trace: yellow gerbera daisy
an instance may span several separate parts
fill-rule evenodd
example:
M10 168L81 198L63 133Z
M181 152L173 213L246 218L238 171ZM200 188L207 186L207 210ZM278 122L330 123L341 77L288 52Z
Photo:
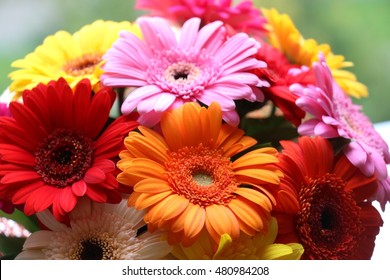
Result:
M33 89L38 83L46 84L52 80L57 80L62 76L69 84L73 88L81 79L86 78L90 80L93 87L96 91L99 86L100 76L102 72L100 67L103 63L102 56L112 45L114 41L118 38L120 30L127 30L136 34L140 34L136 25L129 22L118 22L98 20L90 24L85 26L73 34L63 31L59 31L53 35L48 36L41 45L36 48L35 51L25 56L25 58L14 61L11 66L19 69L8 74L12 81L10 86L10 90L16 92L15 99L19 98L24 89Z
M213 247L213 245L206 236L201 236L191 247L184 247L179 245L173 246L172 254L176 259L193 260L206 260L210 259L217 260L299 260L304 251L302 244L296 243L282 244L274 243L278 230L277 222L275 218L271 218L268 232L265 234L259 233L252 237L243 234L238 239L233 241L228 234L223 234L218 245Z
M356 76L352 73L341 68L353 66L352 62L345 61L344 56L333 54L329 45L327 44L319 44L313 39L304 39L304 38L294 24L288 14L281 14L274 8L272 9L262 9L262 13L266 18L268 22L267 29L269 30L268 37L270 44L277 48L288 56L289 59L294 63L311 67L312 63L318 60L318 53L321 52L324 54L327 63L336 81L344 91L347 94L357 98L364 97L368 95L367 87L363 84L357 81Z
M262 148L251 151L233 161L232 157L256 144L256 140L247 136L238 128L222 123L222 116L220 104L213 102L208 109L190 101L175 110L163 113L161 121L162 135L141 125L138 132L133 132L124 140L127 150L121 151L118 166L123 172L118 175L118 181L129 186L134 186L134 191L129 198L128 205L147 210L144 219L152 232L155 228L168 231L168 240L171 244L181 243L185 246L193 244L204 228L217 244L223 234L228 233L233 240L238 238L242 232L250 236L267 229L270 213L275 202L274 195L282 173L273 165L277 160L277 150L273 148Z

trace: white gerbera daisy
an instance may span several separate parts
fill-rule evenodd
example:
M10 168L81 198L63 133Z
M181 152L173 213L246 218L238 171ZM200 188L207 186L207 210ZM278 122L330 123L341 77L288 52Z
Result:
M96 203L86 199L80 202L70 215L70 226L58 222L50 212L46 210L37 214L38 218L50 230L42 230L34 233L28 237L23 247L23 251L15 259L59 259L82 260L92 260L109 259L118 260L147 259L159 259L164 257L170 252L171 248L163 238L162 234L158 232L152 233L147 232L143 233L139 230L145 225L143 222L144 211L139 211L133 208L127 208L127 200L123 200L120 204L106 204Z

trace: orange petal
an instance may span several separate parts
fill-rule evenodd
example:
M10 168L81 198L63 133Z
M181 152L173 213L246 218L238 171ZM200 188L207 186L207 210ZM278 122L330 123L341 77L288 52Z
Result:
M201 124L199 118L200 106L196 103L186 103L183 109L183 146L196 146L200 143L202 134L202 129Z
M196 204L191 204L190 210L189 211L186 216L184 223L184 233L186 238L190 238L190 239L196 236L200 233L202 229L205 225L205 221L206 213L204 208Z
M214 142L215 143L217 139L220 132L221 127L222 123L222 112L220 106L217 102L212 102L208 108L208 110L201 110L200 115L200 119L202 126L202 137L203 135L202 143L210 143L210 141Z
M270 212L272 209L272 205L268 197L260 192L253 189L245 188L238 188L233 192L259 205L263 208Z
M278 162L278 161L277 157L271 154L261 152L259 148L258 150L253 151L244 155L233 162L233 169L236 169L245 168L257 166L265 164L274 163Z
M142 193L156 194L162 192L168 191L172 189L170 185L167 181L154 178L149 178L141 181L137 183L134 187L134 191L136 191Z
M224 156L231 157L251 147L257 143L257 142L254 138L247 136L243 136L240 140L239 138L239 142L232 145L225 151Z
M187 207L189 203L188 199L182 196L176 194L172 194L163 201L161 203L162 207L162 212L160 213L162 220L166 221L174 218L183 212Z
M237 224L235 220L232 221L232 215L229 215L230 209L222 205L214 205L206 206L206 219L208 222L205 227L209 230L211 226L213 230L209 231L213 238L217 242L219 242L220 236L225 233L231 235L235 235L236 231L233 227Z
M143 193L140 195L135 203L135 207L138 209L144 209L149 207L160 201L166 197L172 194L172 192L171 191L168 191L164 192L156 194L147 194Z
M189 203L186 209L178 216L174 219L175 220L170 221L170 226L169 224L170 231L175 232L176 232L184 231L184 225L186 218L188 214L191 210L193 206L193 204L191 203Z
M172 111L168 111L163 113L160 124L161 124L161 128L163 132L164 137L168 146L171 151L175 151L183 147L182 141L183 131L183 125L182 120L180 114L182 113L181 106L179 109Z
M235 170L235 174L238 180L242 181L243 182L247 181L252 183L253 184L259 184L262 180L262 182L266 182L274 184L279 184L280 182L279 175L280 173L272 170L262 169L244 169L240 170Z
M138 133L133 135L132 137L127 137L124 142L127 148L130 153L135 158L148 158L161 164L163 164L167 160L168 156L167 152L168 148L164 142L158 141L156 137L150 138L144 136Z
M254 230L256 231L260 231L264 228L264 224L258 212L260 211L259 207L256 207L256 205L249 201L239 197L236 199L231 200L228 206L238 218Z
M134 207L136 202L140 196L142 194L137 192L132 192L128 199L127 205L130 207Z

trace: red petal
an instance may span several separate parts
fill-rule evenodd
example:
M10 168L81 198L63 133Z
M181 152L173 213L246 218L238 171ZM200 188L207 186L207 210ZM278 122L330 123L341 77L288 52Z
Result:
M14 171L16 172L11 172L7 174L2 178L0 182L3 184L8 184L18 182L22 182L31 181L35 179L41 178L41 177L37 172L33 171Z
M67 187L63 189L60 195L60 205L62 209L66 212L71 212L74 208L77 202L77 198L72 191L73 190L69 187Z
M87 120L85 124L84 130L87 135L93 139L95 139L104 126L108 119L111 107L111 99L109 94L101 93L94 96L91 104L88 111Z
M84 179L86 183L93 184L97 184L102 182L105 180L106 176L105 172L103 172L100 168L94 167L92 167L88 169L84 176Z
M54 187L45 185L40 188L41 189L36 190L33 194L35 200L34 203L34 208L35 212L40 212L46 209L50 206L51 206L56 195L58 191L58 189Z
M96 159L92 167L95 167L101 170L105 173L109 173L114 171L116 168L115 164L113 161L106 159Z
M45 183L41 181L39 181L37 182L31 183L24 187L23 187L16 191L12 197L12 203L17 204L24 204L31 195L33 194L35 190L45 185Z
M107 195L103 192L94 188L93 186L89 186L86 192L86 196L87 196L92 200L96 202L101 202L103 203L107 201Z
M72 190L75 195L79 196L79 197L84 195L86 193L87 189L87 185L84 180L81 180L72 184Z
M9 144L0 144L1 158L2 160L10 162L24 165L35 166L35 158L32 154L18 146L13 145Z

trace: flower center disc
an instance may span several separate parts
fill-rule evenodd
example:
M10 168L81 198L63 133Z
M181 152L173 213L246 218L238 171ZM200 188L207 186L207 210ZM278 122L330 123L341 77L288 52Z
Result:
M75 249L71 251L70 259L77 260L106 260L113 259L114 248L110 244L109 240L105 240L109 236L100 236L96 237L91 237L80 241Z
M191 202L202 206L206 206L214 204L218 204L227 205L235 196L234 191L238 188L238 183L235 178L231 163L229 158L223 156L221 150L213 150L200 144L198 147L184 147L177 151L170 154L170 160L165 164L168 171L168 179L174 192L178 194L183 195Z
M345 183L339 178L332 174L326 174L319 178L309 180L309 183L302 187L300 193L300 203L301 209L296 216L296 229L305 250L303 258L310 259L348 259L350 255L354 253L361 233L363 229L360 219L360 209L353 198L351 193L344 190Z
M36 168L37 173L41 175L43 179L47 184L59 187L64 187L83 178L84 174L92 164L93 158L93 148L91 139L78 132L72 130L62 129L56 130L44 140L38 148L35 154Z
M92 74L94 72L96 65L98 65L102 60L102 58L100 54L94 53L92 54L86 54L79 58L77 58L68 62L63 68L64 71L68 74L72 76L80 76L88 74Z

